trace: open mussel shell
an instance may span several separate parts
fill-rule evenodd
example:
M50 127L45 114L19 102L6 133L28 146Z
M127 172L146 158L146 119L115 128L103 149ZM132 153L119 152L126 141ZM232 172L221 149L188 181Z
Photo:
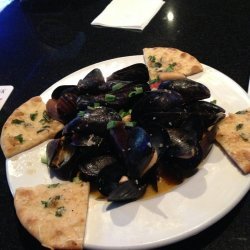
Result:
M120 80L129 81L133 81L139 83L144 83L148 82L149 78L149 75L148 70L145 64L139 63L135 64L134 64L119 70L113 73L108 77L107 76L107 81Z
M172 80L163 82L159 85L159 89L164 89L173 90L181 94L185 101L186 102L194 101L199 100L205 99L210 97L210 90L204 85L198 82L185 78L187 79L176 80Z
M48 143L46 148L47 160L48 160L47 164L50 170L54 171L55 174L59 177L66 179L73 177L73 173L74 173L76 169L75 164L79 156L77 153L76 148L66 142L65 142L63 138L59 138L61 139L56 139L52 140Z
M142 197L144 194L146 190L147 185L145 184L141 185L135 180L128 180L118 185L118 187L111 192L108 197L108 201L117 202L127 202L136 200Z

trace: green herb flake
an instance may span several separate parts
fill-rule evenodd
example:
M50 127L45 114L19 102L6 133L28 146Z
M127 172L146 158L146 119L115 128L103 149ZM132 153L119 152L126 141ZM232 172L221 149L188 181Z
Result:
M159 77L158 77L154 79L153 79L148 82L149 85L153 84L157 82L159 82Z
M130 109L127 111L126 111L122 109L119 111L120 118L121 117L122 118L126 116L131 114L132 113L132 109Z
M50 188L55 188L59 186L61 184L59 183L54 183L56 184L51 184L46 187Z
M78 117L83 117L85 113L84 111L79 111L77 114Z
M41 158L41 161L42 163L47 165L48 164L48 160L47 155L43 155Z
M47 208L49 203L48 201L43 201L42 199L41 204L45 207L43 208Z
M18 124L23 124L24 122L24 120L14 119L13 119L11 123L13 124L20 125Z
M249 111L247 110L244 110L236 112L236 114L245 114Z
M155 56L151 56L151 54L148 58L150 62L154 62L152 63L156 62L156 57Z
M50 129L47 129L51 127L47 125L45 126L43 126L39 131L38 129L37 134L42 132L46 130L50 131L48 130Z
M37 119L38 111L34 112L36 113L31 113L30 115L30 119L33 121L35 121L36 117Z
M211 104L216 104L217 102L217 100L213 99L215 100L210 101Z
M174 71L174 67L177 65L174 61L174 63L169 64L167 68L164 70L167 72L173 72Z
M112 120L107 123L107 128L108 130L113 128L117 126L118 122L119 121L117 121Z
M124 87L124 84L122 83L118 83L112 86L112 91L116 91Z
M241 132L240 136L243 140L247 142L248 140L248 138L246 134L242 133Z
M240 130L241 129L242 129L244 124L242 123L240 123L236 125L236 131Z
M63 214L66 210L64 206L60 207L58 207L55 213L55 216L60 217L62 217Z
M158 68L162 67L162 64L159 62L155 62L154 65L154 67Z
M100 103L94 103L94 108L97 108L101 106Z
M143 93L143 88L141 87L136 87L135 86L134 91L133 91L128 94L128 97L132 97L139 94Z
M105 97L105 101L108 102L112 102L116 100L116 96L111 94L106 94Z
M126 122L125 125L127 127L135 127L136 126L136 122L132 121L134 122Z
M57 201L61 199L61 196L59 195L55 195L57 196L51 197L46 201L42 200L41 203L44 207L45 208L51 207L55 207L57 203Z
M46 111L43 112L43 117L39 122L43 125L47 123L50 123L52 120L48 115Z
M23 136L24 135L20 134L16 136L14 136L14 139L18 141L22 144L24 141Z

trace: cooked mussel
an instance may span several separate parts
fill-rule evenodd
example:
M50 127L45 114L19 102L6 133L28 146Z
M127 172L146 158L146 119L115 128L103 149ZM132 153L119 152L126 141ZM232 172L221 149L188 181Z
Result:
M107 166L111 165L117 161L112 155L99 155L101 156L94 157L88 160L81 162L78 166L78 167L81 171L82 175L83 175L85 180L91 181L95 181L97 178L97 177L101 170Z
M65 126L63 130L63 135L68 134L75 134L83 133L88 134L93 133L97 135L103 135L107 133L107 126L108 122L113 121L121 121L121 118L119 114L113 110L109 108L101 106L94 108L88 108L88 109L84 111L79 113L77 117L76 117L67 124Z
M185 78L187 79L176 80L172 80L163 82L159 85L159 89L166 89L175 91L181 94L185 101L186 102L195 101L205 99L210 97L210 92L208 88L204 85L198 82Z
M107 77L107 81L119 80L128 81L133 81L139 83L147 83L149 79L149 74L146 65L142 63L137 63L124 68L113 73L109 76Z
M95 68L86 75L83 79L79 80L78 84L77 85L78 88L82 95L83 94L97 94L101 92L102 91L100 90L105 91L105 85L106 83L102 73L99 68Z

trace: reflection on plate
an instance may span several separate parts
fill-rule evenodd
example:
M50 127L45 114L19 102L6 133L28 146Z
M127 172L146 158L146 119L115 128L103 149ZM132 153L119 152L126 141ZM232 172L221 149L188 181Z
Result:
M193 176L170 192L147 200L140 200L122 206L109 209L109 202L99 201L92 197L90 200L86 234L86 247L106 249L141 249L166 245L184 239L201 231L217 221L234 207L248 191L250 186L250 175L244 177L228 159L220 149L215 145L212 149L207 158L203 161L197 174ZM16 188L22 186L32 186L37 184L57 182L56 178L49 175L46 166L40 162L41 156L45 153L46 142L34 148L7 160L6 165L7 176L10 188L13 194ZM250 106L250 101L244 91L232 80L218 71L204 64L204 71L189 78L205 84L211 91L211 100L216 100L218 105L222 107L228 112L235 112ZM45 102L49 99L52 91L59 85L76 83L81 79L91 70L98 67L106 77L116 70L138 62L143 62L143 56L130 56L106 61L84 68L64 78L45 91L41 96Z

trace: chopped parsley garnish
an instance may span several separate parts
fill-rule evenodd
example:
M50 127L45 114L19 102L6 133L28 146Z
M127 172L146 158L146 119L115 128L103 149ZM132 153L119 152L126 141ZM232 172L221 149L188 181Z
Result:
M50 188L55 188L59 186L61 184L59 183L54 183L56 184L51 184L46 187Z
M64 206L60 207L58 207L55 213L55 216L60 217L62 217L63 214L66 210Z
M41 125L47 124L45 123L50 123L51 121L51 119L48 115L46 111L43 112L43 117L39 122L43 124Z
M248 141L248 137L245 135L247 134L241 133L240 136L244 141Z
M51 127L47 125L48 126L43 126L39 131L38 129L37 134L42 132L46 130L49 130L47 129Z
M34 112L36 113L32 113L30 114L30 118L33 122L35 120L38 114L38 111Z
M16 136L14 136L14 139L18 141L22 144L24 141L23 136L24 135L20 134Z
M121 117L122 118L126 116L131 114L132 110L132 109L127 110L129 111L124 111L122 108L119 112L119 114Z
M134 122L126 122L125 125L127 127L135 127L136 126L136 122L132 121Z
M112 86L112 91L115 91L120 89L124 87L124 84L122 83L118 83Z
M154 65L154 67L159 68L163 65L159 62L155 62Z
M48 160L47 155L43 155L42 157L41 155L41 162L44 164L48 164Z
M174 63L169 64L167 68L164 70L167 72L173 72L174 70L174 68L176 65L175 61Z
M215 104L217 103L217 100L214 100L210 101L210 103Z
M13 124L17 124L17 125L25 123L24 122L24 120L14 119L13 119L11 123Z
M151 84L153 84L159 81L159 77L158 77L154 79L153 79L148 82L149 86Z
M112 102L116 100L116 96L111 94L106 94L105 97L105 101L108 102Z
M242 123L240 123L236 125L236 131L240 130L241 129L242 129L244 124Z
M156 62L156 57L155 56L151 56L151 54L148 58L150 62L154 62L152 63Z
M84 111L79 111L77 115L79 117L83 117L85 113Z
M160 62L156 61L156 57L154 56L149 56L148 58L151 63L153 63L153 66L157 68L160 68L162 65Z
M236 112L236 114L245 114L249 111L247 110L244 110Z
M128 94L128 97L132 97L139 94L143 93L143 88L141 87L136 87L135 86L134 91L133 91Z
M119 121L116 121L112 120L108 122L107 125L107 129L111 129L117 126L118 122Z
M55 195L57 196L51 197L46 201L42 200L41 202L44 207L44 208L53 207L55 206L58 200L60 200L61 196L59 195Z

